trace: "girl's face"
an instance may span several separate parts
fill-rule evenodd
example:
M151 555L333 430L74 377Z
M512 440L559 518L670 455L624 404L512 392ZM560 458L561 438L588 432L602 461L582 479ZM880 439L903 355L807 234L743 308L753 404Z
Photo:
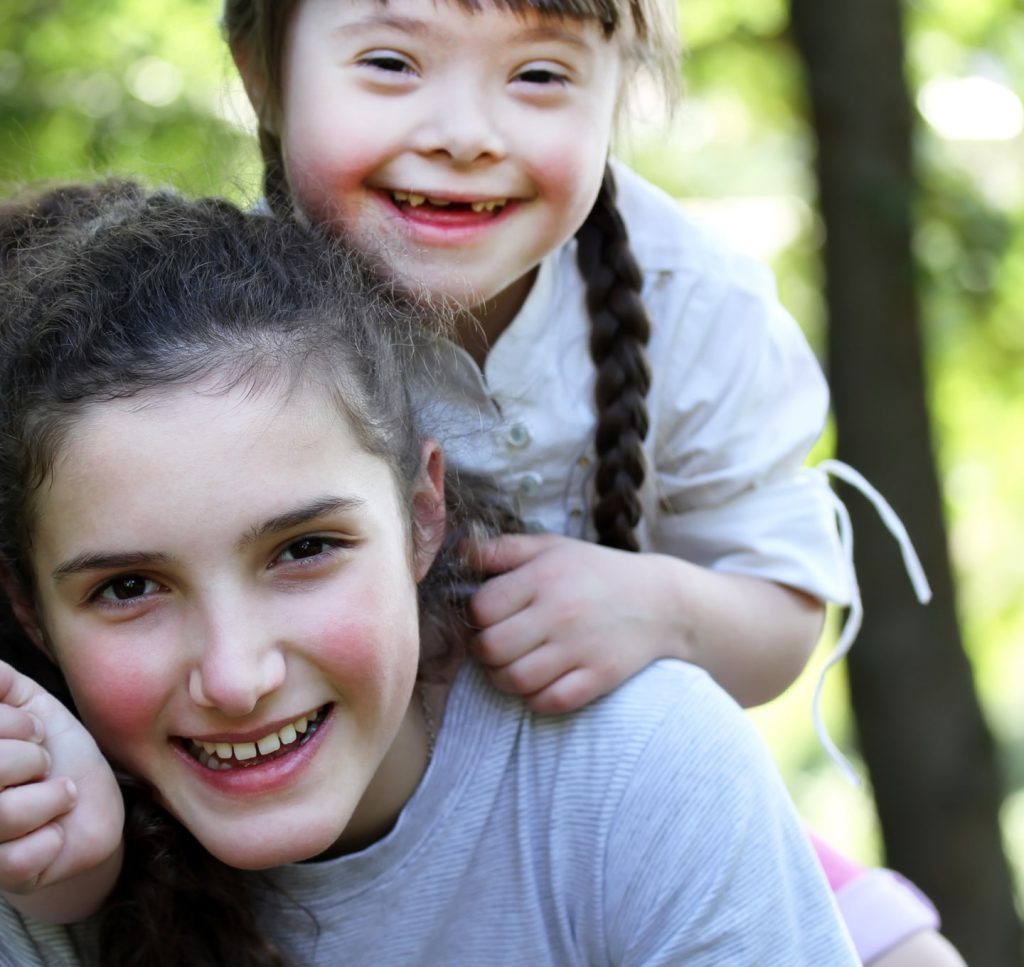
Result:
M187 386L137 400L105 402L89 408L57 458L52 479L35 494L32 558L43 635L67 679L85 724L111 759L152 785L163 804L219 859L238 868L263 868L361 844L384 832L419 781L426 758L423 726L412 696L419 653L416 583L429 565L428 553L413 562L407 518L388 465L362 449L346 420L316 392L208 392ZM440 454L429 448L414 503L439 528Z
M455 3L416 0L303 0L297 7L284 42L280 129L289 184L299 205L311 219L345 231L360 249L382 261L399 281L468 307L497 299L488 309L509 318L519 309L540 258L576 233L594 203L606 161L622 67L617 45L605 38L597 22L504 11L489 5L472 14ZM250 78L250 91L259 90L258 80Z

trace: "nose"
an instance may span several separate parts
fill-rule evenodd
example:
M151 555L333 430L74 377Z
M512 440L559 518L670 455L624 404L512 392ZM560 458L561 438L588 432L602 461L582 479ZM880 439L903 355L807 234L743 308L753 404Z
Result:
M281 686L285 678L286 662L281 643L255 615L245 613L243 608L235 608L228 614L222 610L197 622L196 630L197 656L189 672L188 687L191 699L198 705L216 710L227 716L240 717L251 713L262 698Z
M454 163L464 166L486 161L496 161L505 157L507 150L504 136L499 121L498 110L484 92L463 84L454 95L448 87L444 96L435 96L420 125L417 147L423 154L447 156Z

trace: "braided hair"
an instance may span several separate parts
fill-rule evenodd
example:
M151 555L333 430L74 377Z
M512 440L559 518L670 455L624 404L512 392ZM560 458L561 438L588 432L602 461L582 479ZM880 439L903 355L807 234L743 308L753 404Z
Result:
M597 371L594 394L598 417L595 438L597 461L593 518L600 545L634 551L640 549L634 531L642 515L639 492L645 477L644 441L649 427L646 399L652 377L645 350L650 334L650 320L640 296L642 281L640 268L630 248L625 224L615 204L615 186L611 168L607 166L596 202L576 236L578 265L586 286L586 302L591 322L589 348Z

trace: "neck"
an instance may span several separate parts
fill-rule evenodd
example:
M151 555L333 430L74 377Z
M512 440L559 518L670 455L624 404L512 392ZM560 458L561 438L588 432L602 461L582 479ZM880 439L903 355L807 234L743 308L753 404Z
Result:
M482 369L491 347L508 327L520 310L533 286L538 270L535 268L518 279L492 299L458 313L455 324L455 339Z

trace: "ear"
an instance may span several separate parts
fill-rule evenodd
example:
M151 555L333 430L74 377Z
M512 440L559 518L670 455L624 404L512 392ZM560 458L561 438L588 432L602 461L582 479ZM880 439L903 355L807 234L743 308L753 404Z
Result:
M260 126L273 134L277 135L276 115L269 89L269 83L264 65L241 40L231 42L230 48L234 62L243 82L244 87Z
M8 566L0 564L0 584L10 603L13 614L30 640L38 649L49 657L53 657L44 636L36 607L29 594L11 572Z
M416 537L414 569L417 582L423 579L442 545L445 534L446 512L444 493L444 458L440 444L435 439L427 438L421 444L421 461L419 477L413 492L413 521Z

